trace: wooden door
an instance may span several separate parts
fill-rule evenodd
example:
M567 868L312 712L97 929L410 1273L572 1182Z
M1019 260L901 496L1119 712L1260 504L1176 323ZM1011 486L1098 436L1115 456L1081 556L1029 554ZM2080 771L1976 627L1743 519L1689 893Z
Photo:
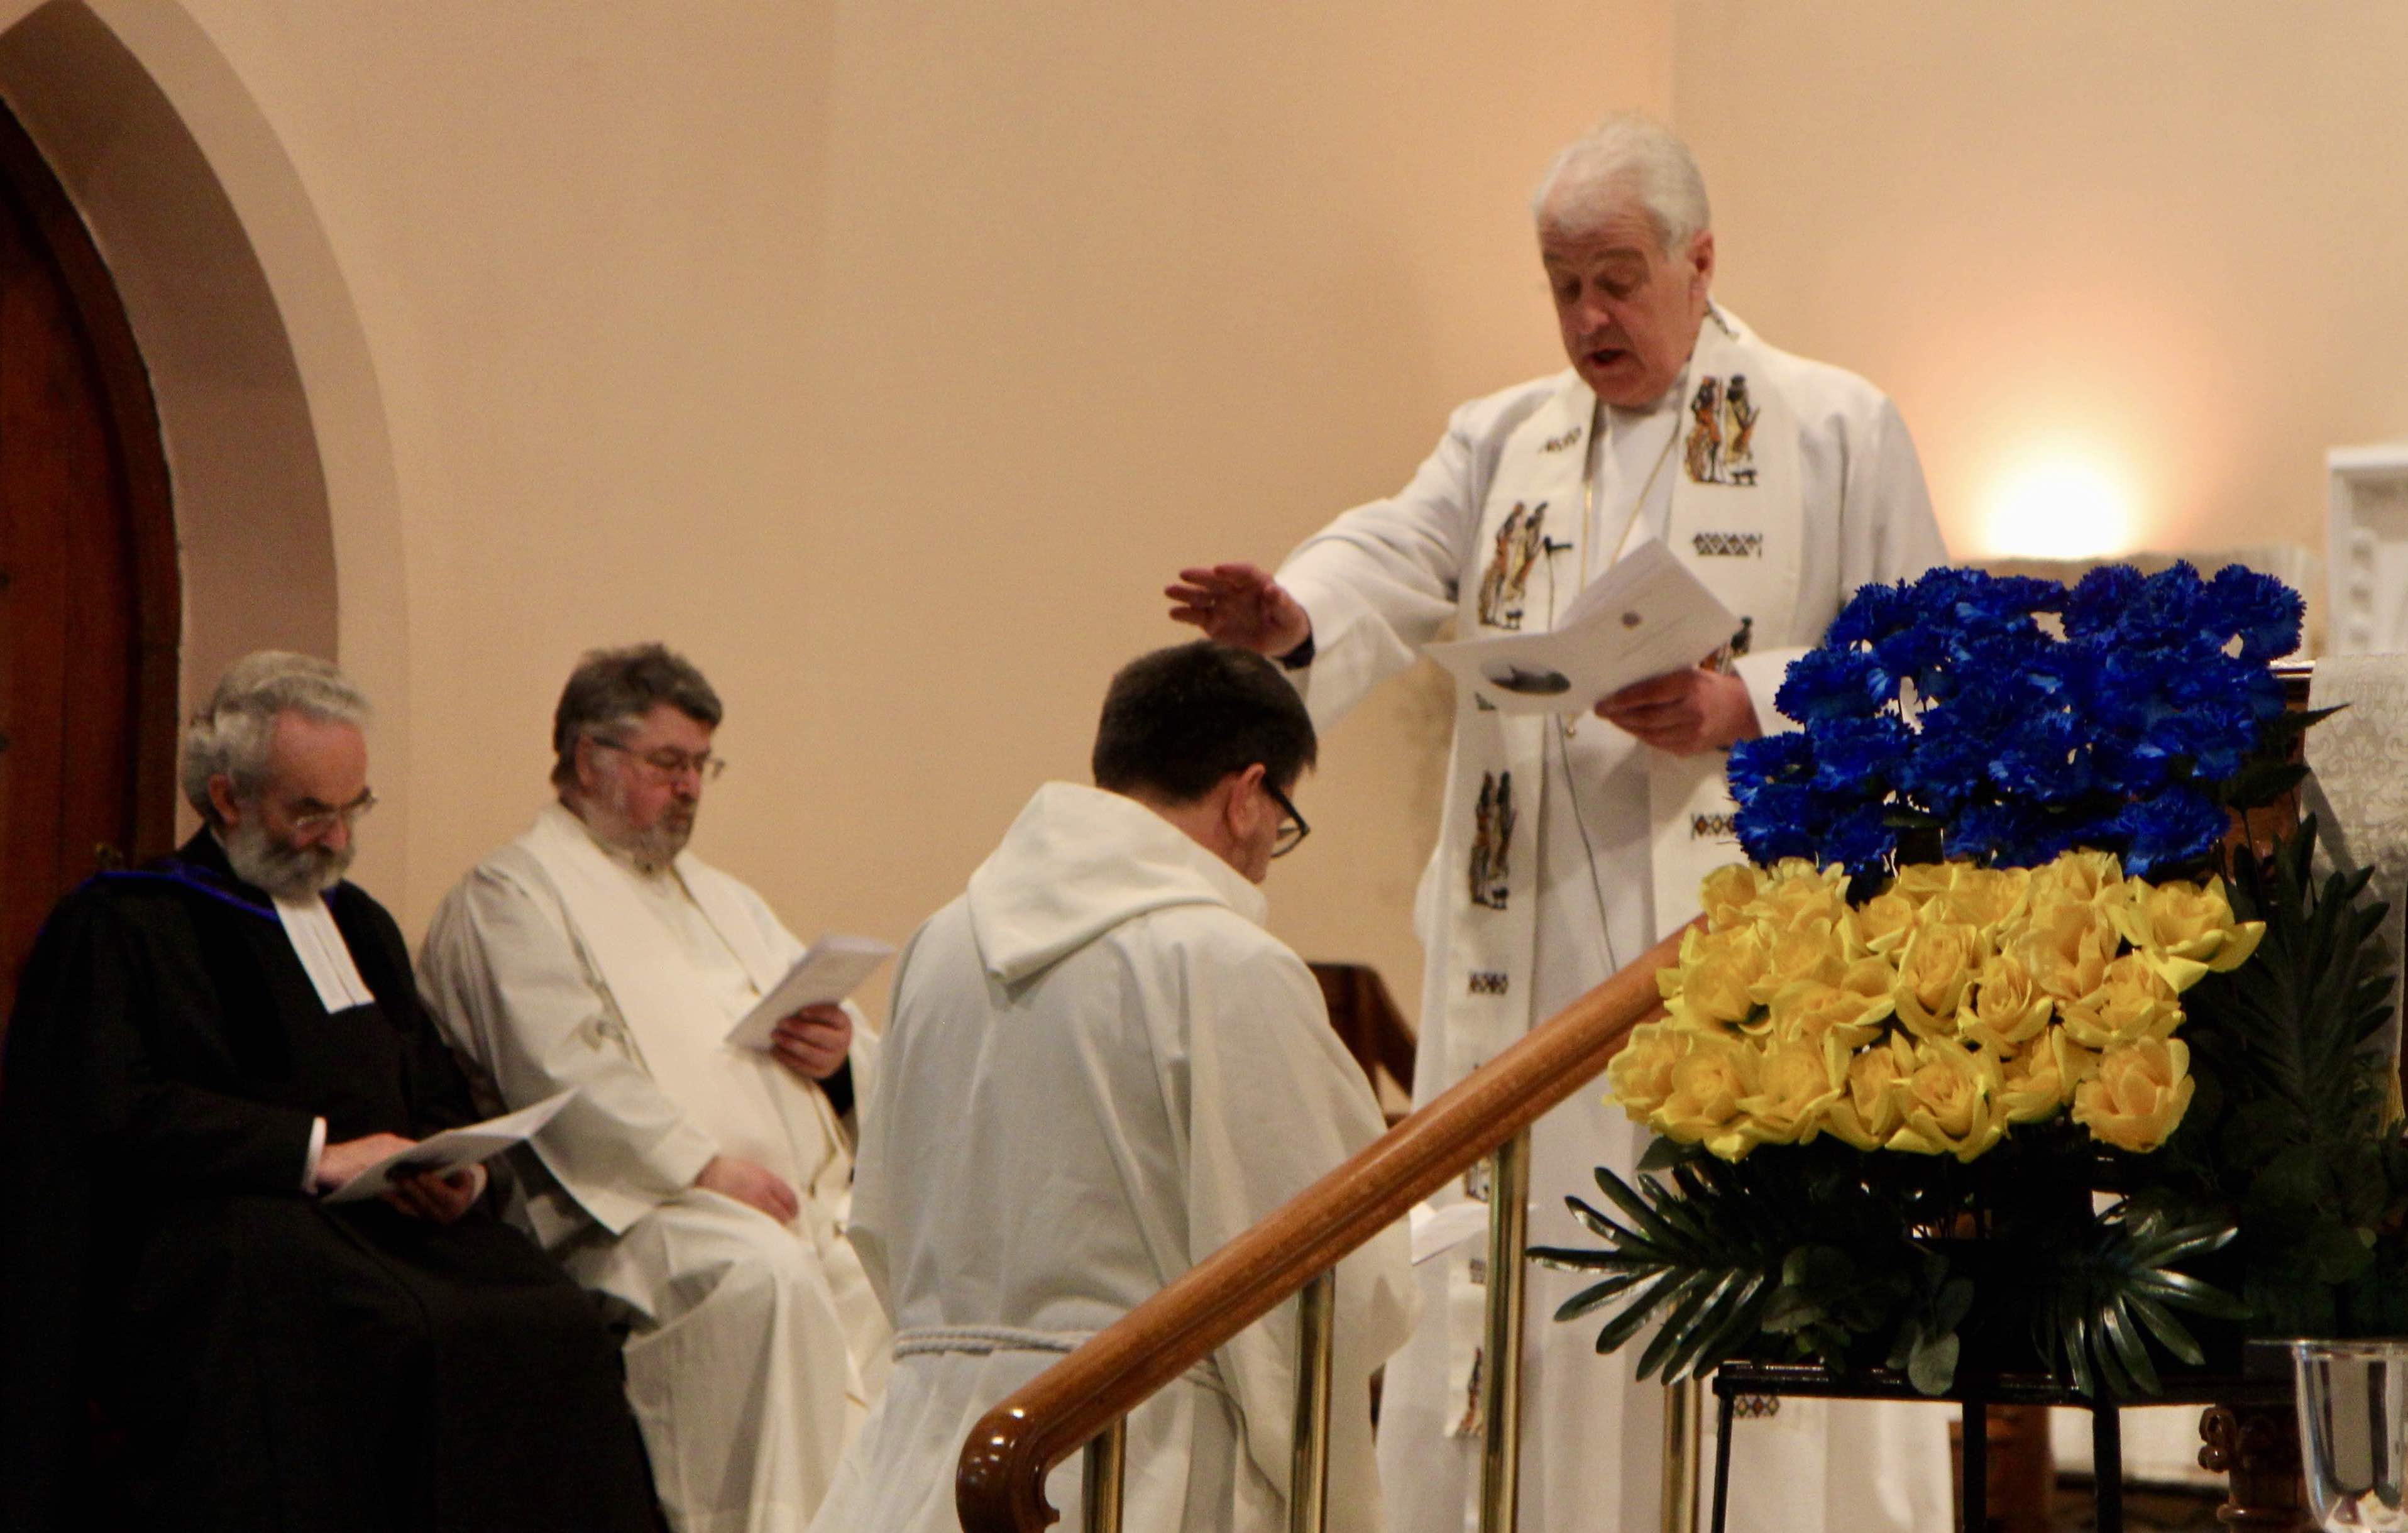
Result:
M52 904L108 859L148 857L173 845L179 588L167 476L147 374L114 285L83 224L21 124L0 106L0 1018L6 1018L28 949Z

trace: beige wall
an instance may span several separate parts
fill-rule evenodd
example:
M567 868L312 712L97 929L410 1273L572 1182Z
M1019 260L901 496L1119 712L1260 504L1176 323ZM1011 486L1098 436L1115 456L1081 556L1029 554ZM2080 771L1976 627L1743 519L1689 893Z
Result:
M2057 452L2094 460L2124 486L2137 515L2125 547L2209 549L2285 539L2322 547L2326 447L2408 437L2408 116L2397 103L2408 52L2408 8L2386 0L2287 5L2165 0L1830 0L1809 7L1748 0L1676 0L1674 113L1709 173L1724 254L1722 294L1770 339L1863 371L1894 393L1916 437L1952 546L1960 555L1989 552L2012 533L1990 525L1991 494L2022 465Z
M1155 593L1182 561L1278 555L1335 510L1401 483L1457 400L1556 365L1520 203L1545 153L1610 103L1663 107L1670 71L1663 5L1535 0L1498 11L1471 4L1170 7L424 3L403 7L193 0L186 5L282 143L350 290L389 422L406 610L407 748L377 769L410 804L406 863L384 892L414 930L460 870L523 824L541 796L549 706L579 648L657 634L690 651L731 699L722 747L737 765L712 796L697 845L762 888L796 928L855 927L896 938L953 893L1038 781L1081 775L1100 687L1121 659L1177 637ZM1419 958L1407 924L1412 888L1433 827L1443 703L1426 688L1397 688L1337 731L1304 802L1315 839L1271 884L1275 924L1308 954L1377 960L1410 1007Z
M463 867L523 824L542 793L545 718L562 673L585 644L657 634L700 659L734 706L701 848L763 887L792 923L899 936L953 893L1038 780L1080 775L1097 694L1119 660L1171 638L1155 590L1182 561L1277 555L1337 509L1400 483L1459 399L1558 365L1521 202L1546 153L1607 106L1667 108L1701 153L1718 205L1725 298L1778 343L1864 370L1899 398L1960 552L1990 547L1985 497L2015 462L2059 445L2118 464L2143 516L2133 540L2184 546L2318 539L2321 448L2408 431L2401 350L2408 120L2387 107L2408 17L2386 0L2283 7L2182 3L1656 0L1148 7L422 0L90 0L188 120L283 314L332 508L343 659L379 687L388 718L370 880L415 929ZM1318 834L1272 886L1279 929L1310 954L1373 958L1412 1004L1409 895L1432 831L1444 699L1427 681L1388 691L1337 731L1305 803Z

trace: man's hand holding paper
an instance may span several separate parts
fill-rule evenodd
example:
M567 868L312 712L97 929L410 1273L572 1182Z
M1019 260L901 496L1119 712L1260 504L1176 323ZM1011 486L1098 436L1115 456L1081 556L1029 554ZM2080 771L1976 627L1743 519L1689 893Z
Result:
M1721 747L1757 733L1752 705L1738 680L1704 669L1698 662L1721 649L1740 626L1739 619L1661 543L1644 543L1581 591L1552 629L1429 645L1425 652L1501 712L1524 714L1596 712L1651 745L1680 755Z

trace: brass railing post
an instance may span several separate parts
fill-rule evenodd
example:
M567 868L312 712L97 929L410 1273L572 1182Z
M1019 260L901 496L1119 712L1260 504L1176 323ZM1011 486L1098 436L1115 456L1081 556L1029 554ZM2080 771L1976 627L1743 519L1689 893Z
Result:
M1086 1444L1083 1468L1082 1533L1122 1533L1126 1417L1116 1418Z
M1698 1380L1689 1377L1666 1388L1664 1427L1663 1479L1660 1499L1662 1533L1695 1533L1698 1503L1698 1469L1702 1420L1702 1390Z
M1322 1533L1326 1526L1327 1465L1337 1272L1332 1267L1312 1279L1299 1293L1297 1404L1294 1423L1289 1526L1290 1533Z
M1517 1533L1520 1431L1520 1376L1525 1294L1529 1136L1526 1128L1498 1147L1492 1160L1485 1297L1486 1304L1482 1380L1484 1428L1480 1511L1482 1533Z

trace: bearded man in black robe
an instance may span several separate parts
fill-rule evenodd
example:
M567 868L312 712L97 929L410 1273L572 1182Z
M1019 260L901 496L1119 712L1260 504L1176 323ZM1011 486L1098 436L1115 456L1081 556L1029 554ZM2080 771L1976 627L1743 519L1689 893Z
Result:
M624 1403L618 1345L591 1299L495 1213L484 1168L417 1176L378 1199L329 1205L321 1196L420 1137L475 1118L466 1085L421 1006L401 934L383 908L343 879L366 790L366 699L325 662L269 652L237 663L184 737L183 788L207 824L173 856L136 871L103 874L65 897L44 929L23 978L0 1076L0 1526L30 1533L90 1526L95 1506L122 1497L139 1526L233 1530L656 1533L660 1526L638 1435ZM101 1485L85 1440L95 1411L120 1441Z

